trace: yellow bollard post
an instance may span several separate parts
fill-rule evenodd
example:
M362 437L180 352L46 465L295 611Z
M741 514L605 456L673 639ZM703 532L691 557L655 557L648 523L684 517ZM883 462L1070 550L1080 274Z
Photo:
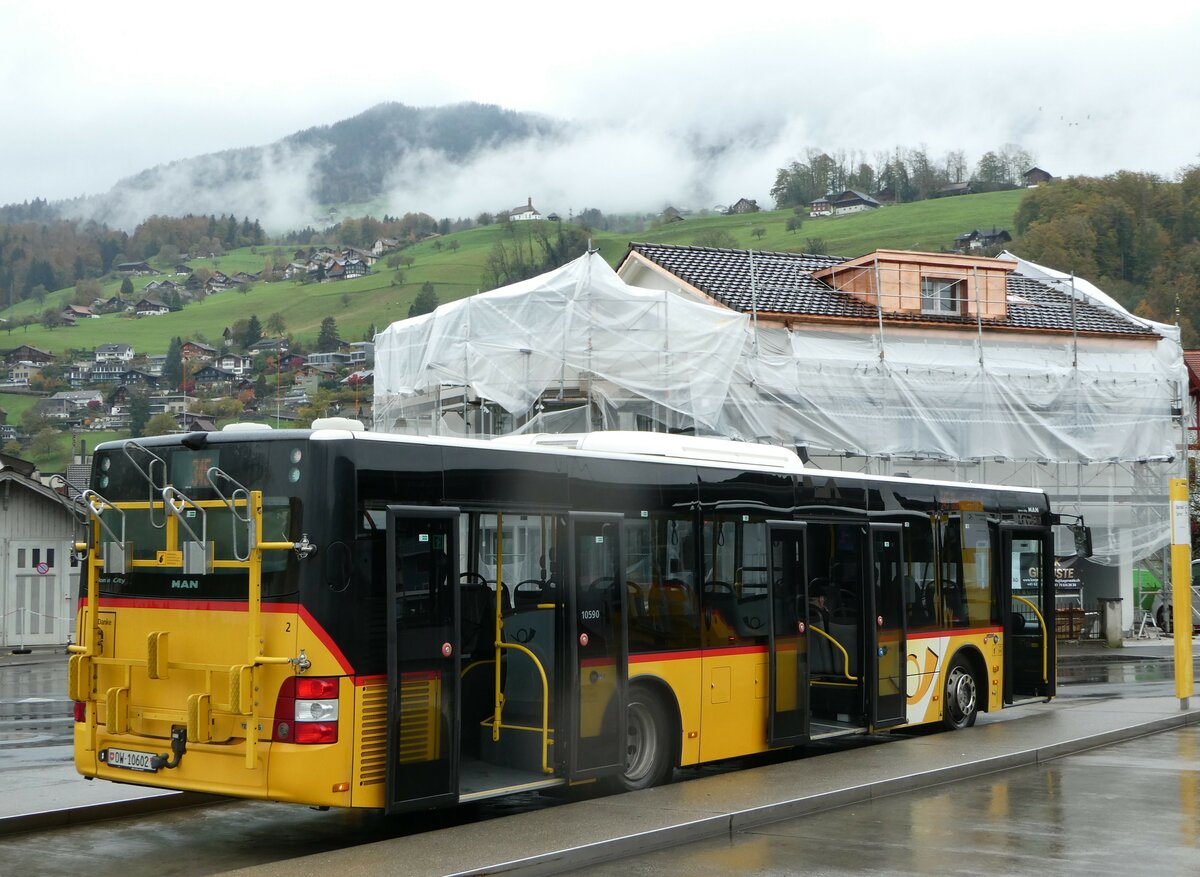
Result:
M1171 518L1172 522L1171 573L1173 609L1172 627L1174 634L1175 690L1181 709L1188 709L1188 700L1194 691L1192 632L1190 525L1187 479L1170 479Z

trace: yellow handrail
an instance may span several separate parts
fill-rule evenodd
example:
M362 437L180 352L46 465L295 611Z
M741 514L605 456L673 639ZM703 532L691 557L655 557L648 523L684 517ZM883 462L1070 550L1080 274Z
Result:
M1025 598L1012 594L1013 599L1017 600L1029 606L1033 611L1038 620L1042 633L1043 638L1042 657L1042 670L1044 683L1048 681L1048 674L1047 670L1048 660L1048 636L1047 627L1043 617L1037 605Z
M533 662L540 676L542 687L542 725L541 729L542 737L542 768L544 773L549 774L553 772L548 763L549 727L548 680L544 669L540 661L534 653L526 647L516 643L496 642L497 653L503 649L514 649L528 656ZM498 741L502 720L501 712L502 706L502 698L498 698L498 706L492 721L493 739Z
M833 637L827 632L818 626L809 624L809 630L816 631L832 643L842 654L844 663L844 670L843 674L848 680L858 682L860 678L849 673L849 657L847 651L837 639Z

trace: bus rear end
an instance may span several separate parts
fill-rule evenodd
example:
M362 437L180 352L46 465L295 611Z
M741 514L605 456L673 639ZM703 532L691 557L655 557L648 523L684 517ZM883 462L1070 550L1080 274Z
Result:
M306 433L283 433L173 437L103 445L96 451L91 486L85 497L92 520L84 565L78 620L79 643L71 648L69 694L75 702L75 763L84 776L158 787L319 805L350 806L355 686L337 658L337 649L316 628L300 599L300 565L313 548L305 532L302 499L312 480Z

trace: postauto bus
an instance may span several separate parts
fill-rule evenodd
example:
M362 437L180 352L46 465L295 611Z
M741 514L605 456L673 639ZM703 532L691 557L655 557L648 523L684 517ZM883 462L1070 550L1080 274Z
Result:
M979 713L1055 692L1052 512L1040 490L849 474L808 468L789 449L655 433L602 433L481 441L381 435L339 419L308 430L241 429L113 442L97 447L87 496L88 538L75 546L85 566L68 681L75 707L74 757L80 774L111 781L319 806L407 810L595 780L632 790L665 782L676 768L834 737L922 725L967 728Z

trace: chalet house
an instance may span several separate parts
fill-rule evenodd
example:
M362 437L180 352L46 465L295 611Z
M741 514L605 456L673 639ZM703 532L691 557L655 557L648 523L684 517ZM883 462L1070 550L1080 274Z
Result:
M281 351L285 353L288 351L288 342L286 338L264 338L250 345L248 349L252 355L264 352L270 352L272 353Z
M151 296L140 299L135 306L135 313L139 316L151 316L162 315L170 313L171 309L167 304Z
M336 368L333 365L313 363L310 361L305 363L297 370L297 374L301 377L315 377L319 380L323 380L336 378L337 374Z
M660 223L667 224L685 220L681 212L672 206L669 206L662 211L659 217Z
M69 304L64 308L63 317L73 322L74 320L92 318L96 316L90 307L72 304Z
M186 277L191 275L194 271L194 269L186 264L181 263L174 266L174 272L176 276L182 276Z
M94 362L99 363L113 362L128 363L132 361L135 354L134 350L130 345L117 343L105 343L97 346L94 350Z
M870 196L855 190L845 190L832 200L833 211L835 215L841 215L877 209L882 205Z
M141 386L152 387L157 385L160 376L156 376L146 371L135 369L128 369L122 373L120 379L121 383L128 386Z
M198 386L212 386L222 384L232 384L239 376L230 371L212 365L208 365L195 372L193 379Z
M1050 173L1040 168L1035 166L1024 172L1023 176L1026 187L1035 187L1039 185L1051 182L1053 178Z
M5 355L5 362L10 365L22 362L38 364L47 364L54 361L54 356L51 352L27 345L22 345L8 351Z
M180 429L189 432L211 432L216 430L216 426L211 416L186 412L175 414L175 419Z
M833 215L833 208L831 200L832 196L829 194L814 200L810 203L810 216L816 217Z
M39 400L36 407L45 417L56 419L69 419L80 415L87 410L90 403L94 403L97 408L104 403L103 394L95 390L60 391L49 397Z
M217 360L216 364L219 368L232 373L236 375L241 376L251 371L253 366L253 359L251 356L236 354L226 353Z
M508 212L510 221L518 221L541 220L545 217L532 204L531 196L525 205L514 208Z
M119 295L115 295L93 306L104 313L114 313L114 312L131 310L135 305L134 301L125 299Z
M399 247L399 240L392 238L382 238L376 240L372 248L372 252L377 256L381 255L385 252Z
M886 186L875 194L875 199L881 204L891 204L896 202L896 196L895 189L891 186Z
M303 262L291 261L283 270L283 275L285 279L292 279L305 276L309 271L308 265Z
M949 197L961 195L971 194L976 191L976 184L972 181L955 182L941 188L934 193L934 197Z
M230 289L237 285L232 278L220 271L214 271L205 285L205 293L212 294Z
M729 215L734 215L754 213L759 212L760 208L754 199L741 198L731 206L727 211Z
M344 259L356 259L361 261L368 267L373 265L378 261L378 257L372 250L363 250L356 248L349 247L343 250L342 255Z
M115 266L116 271L124 275L155 275L161 272L159 272L144 261L138 262L129 262L121 263Z
M956 236L954 250L961 253L981 250L1009 243L1012 239L1010 234L1004 229L998 229L994 227L989 231L981 231L977 229Z
M337 259L333 259L323 266L325 280L330 281L341 280L346 279L347 274L346 269L346 263Z
M210 363L215 359L218 353L216 349L208 345L197 341L190 340L182 342L180 350L181 357L184 362L189 362L199 361Z
M231 278L235 285L241 286L255 282L261 279L261 273L252 274L243 271L235 273Z

